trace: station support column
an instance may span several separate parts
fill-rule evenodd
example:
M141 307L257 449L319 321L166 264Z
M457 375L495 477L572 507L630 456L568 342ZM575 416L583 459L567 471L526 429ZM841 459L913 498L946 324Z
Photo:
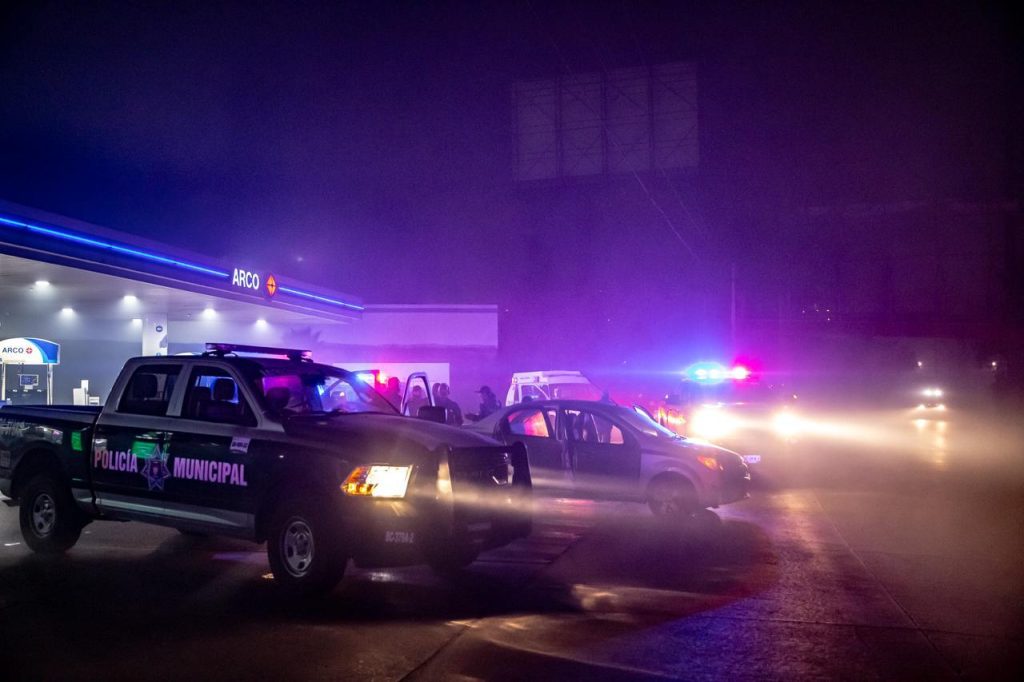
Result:
M142 356L168 356L168 322L166 314L149 314L143 319L142 342Z

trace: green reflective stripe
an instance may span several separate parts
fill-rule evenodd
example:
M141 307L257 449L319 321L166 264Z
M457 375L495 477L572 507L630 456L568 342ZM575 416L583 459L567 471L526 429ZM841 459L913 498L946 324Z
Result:
M82 435L82 431L72 431L71 434L71 446L72 450L76 452L80 452L83 450Z
M152 457L157 447L156 443L144 441L134 441L131 447L131 452L136 458L147 459Z

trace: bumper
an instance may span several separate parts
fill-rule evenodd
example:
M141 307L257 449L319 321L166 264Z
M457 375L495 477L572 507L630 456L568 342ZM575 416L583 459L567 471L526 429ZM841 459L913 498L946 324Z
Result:
M442 494L434 482L414 492L410 499L398 501L351 500L346 518L346 537L353 539L350 552L357 565L368 567L399 566L426 562L428 556L469 548L480 551L502 546L531 532L530 500L532 492L525 448L518 446L508 453L515 471L511 481L505 485L491 484L489 476L475 486L465 479L465 469L455 465L460 453L440 453L451 465L452 493ZM506 448L496 449L491 455L508 452Z
M399 566L424 563L429 555L444 552L454 548L472 547L479 551L501 546L529 533L522 532L520 519L513 515L491 515L481 518L453 519L443 509L410 511L397 504L388 510L376 509L351 520L346 536L355 540L351 549L352 557L358 565L365 567Z
M717 506L742 500L748 498L751 481L750 469L740 459L730 461L721 469L719 484L717 490Z

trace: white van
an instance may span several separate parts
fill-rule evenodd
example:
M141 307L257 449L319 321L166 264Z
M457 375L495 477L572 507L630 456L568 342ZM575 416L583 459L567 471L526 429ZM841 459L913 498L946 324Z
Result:
M513 374L511 384L507 394L505 404L510 405L518 404L525 399L534 400L600 400L603 392L589 380L582 372L574 370L547 370L545 371L517 372Z

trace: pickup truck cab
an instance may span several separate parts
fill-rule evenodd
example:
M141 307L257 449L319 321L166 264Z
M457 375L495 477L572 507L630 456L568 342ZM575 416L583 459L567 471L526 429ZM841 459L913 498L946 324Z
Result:
M0 490L19 510L25 544L39 553L60 553L74 546L84 525L94 520L138 521L172 527L186 533L227 535L267 543L268 557L277 583L297 594L329 590L339 581L350 558L362 565L381 566L426 562L444 571L468 565L482 549L499 546L530 532L529 504L522 504L531 486L525 449L430 421L403 416L353 372L312 362L307 352L209 343L203 356L141 357L127 361L104 407L5 407L0 410Z

